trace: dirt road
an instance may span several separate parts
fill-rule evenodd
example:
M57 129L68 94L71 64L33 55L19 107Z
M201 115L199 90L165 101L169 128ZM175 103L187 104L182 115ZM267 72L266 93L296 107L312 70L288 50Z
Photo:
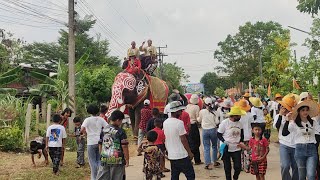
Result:
M271 143L270 146L270 152L268 156L268 167L266 176L266 180L281 180L280 173L279 148L279 145L275 143ZM224 174L223 166L219 167L221 168L216 168L212 170L206 170L204 169L204 165L200 165L198 166L194 166L195 170L196 178L197 180L216 179L225 179ZM127 179L130 180L134 180L143 179L142 166L143 161L143 157L141 156L135 156L130 158L130 163L131 165L126 169ZM252 175L248 173L241 172L239 180L255 180L255 176ZM169 180L170 178L170 173L165 173L166 177L162 179L165 180ZM166 167L168 168L170 167L170 163L166 161ZM180 180L187 179L182 174ZM203 159L203 155L201 155L202 161Z

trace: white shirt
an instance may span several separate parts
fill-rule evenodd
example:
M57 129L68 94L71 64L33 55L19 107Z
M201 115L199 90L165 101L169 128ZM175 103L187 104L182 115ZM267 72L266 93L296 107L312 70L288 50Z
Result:
M198 121L200 122L203 129L213 129L217 127L215 126L219 123L218 119L215 114L214 114L210 112L207 109L203 109L199 112L199 116Z
M163 124L163 128L166 139L165 138L165 143L168 153L168 158L171 160L176 160L185 158L189 155L188 154L181 141L180 135L181 136L187 134L187 133L184 127L183 121L180 120L175 118L169 118L165 120Z
M252 132L251 123L252 123L254 119L251 113L249 112L247 112L247 114L243 116L241 116L241 118L239 122L241 123L243 128L244 134L244 141L249 141L252 136Z
M240 142L241 136L241 129L243 129L242 124L239 122L235 122L231 121L228 117L228 119L223 120L219 126L218 132L222 134L223 134L223 136L224 140L228 142L228 152L234 152L239 151L242 149L238 147L237 147Z
M54 124L49 126L46 133L46 137L49 138L48 145L48 147L62 147L62 139L67 137L67 135L64 126L63 126L59 124Z
M264 114L262 109L254 107L252 107L251 110L252 116L256 116L256 119L252 122L255 123L265 123Z
M287 116L282 116L282 119L278 134L279 142L280 143L286 146L290 147L295 148L295 144L293 139L294 135L295 134L291 133L290 134L286 136L282 136L282 133L284 125L286 121ZM276 130L276 122L277 122L280 115L279 113L274 120L273 126Z
M191 124L195 124L196 123L199 116L199 113L200 109L198 105L190 104L188 104L185 111L186 112L189 114L190 118L190 122Z
M226 114L230 112L226 110L222 111L222 107L219 107L216 112L216 115L218 119L220 125L221 122L229 117L229 116Z
M171 119L170 107L170 103L166 105L164 110L164 114L167 114L169 119L170 117Z
M313 126L311 125L309 121L307 123L303 122L301 122L302 127L299 127L295 122L291 121L290 122L288 128L289 132L294 134L294 140L295 144L306 144L311 143L316 144L315 133L315 131L319 131L320 129L320 128L319 124L315 121L313 121Z
M318 116L311 118L315 121L313 122L316 123L320 126L320 116L319 115ZM320 131L317 131L316 129L315 133L316 135L320 135Z
M87 136L87 145L93 145L98 144L99 140L100 140L100 136L102 129L103 128L107 126L108 124L104 119L98 116L93 116L86 118L81 126L85 128Z
M279 104L279 103L275 101L271 101L270 108L270 112L273 111L273 119L277 118L276 117Z

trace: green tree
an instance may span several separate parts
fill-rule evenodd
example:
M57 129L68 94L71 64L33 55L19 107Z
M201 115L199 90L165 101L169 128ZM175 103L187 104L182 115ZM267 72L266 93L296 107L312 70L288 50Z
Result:
M320 8L320 0L298 0L299 4L298 3L297 9L301 12L311 14L313 15L311 16L316 15L317 15Z
M120 60L116 57L110 55L109 42L106 40L101 39L99 34L96 38L90 36L88 33L90 29L94 26L96 20L86 19L77 21L77 31L75 36L76 46L76 60L80 59L81 56L89 49L91 49L91 55L89 59L85 63L87 67L98 67L103 65L114 66L119 66ZM41 43L37 42L27 45L24 49L24 59L20 61L25 63L30 64L34 67L46 68L53 71L57 69L56 68L60 60L64 63L68 63L68 32L62 29L61 28L60 32L60 37L58 38L58 42L45 43Z
M105 65L98 69L94 70L87 69L85 70L80 78L77 88L77 94L79 94L79 96L83 98L86 103L104 103L110 98L112 94L111 89L114 79L116 75L116 71Z
M226 94L225 90L221 87L217 87L214 91L214 94L220 97L224 97Z
M200 81L200 82L204 84L205 92L205 94L209 95L213 95L214 91L217 87L222 87L223 89L227 89L232 87L233 84L230 81L228 77L220 77L214 72L208 72L204 74Z
M176 65L178 64L175 63L163 63L163 77L162 79L167 83L170 93L173 89L177 89L181 92L183 92L182 82L188 82L189 75L185 74L184 69ZM157 69L157 73L156 71L157 76L159 76L159 69Z
M214 56L220 62L224 65L217 68L217 69L226 73L230 75L230 80L235 83L242 82L246 84L251 81L259 77L259 59L261 54L262 66L268 65L268 64L272 63L272 58L279 59L275 57L275 53L280 50L275 46L276 38L284 39L289 38L289 31L285 29L278 23L270 21L271 22L258 22L254 24L248 22L243 26L239 26L239 32L234 35L228 35L224 41L218 43L219 49L215 51ZM263 74L266 73L266 68L263 68Z

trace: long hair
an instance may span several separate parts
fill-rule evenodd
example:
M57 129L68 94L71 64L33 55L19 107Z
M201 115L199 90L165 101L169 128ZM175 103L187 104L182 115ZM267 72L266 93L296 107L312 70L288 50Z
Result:
M298 114L295 120L295 124L296 123L298 127L303 127L301 123L301 119L300 114L299 114L302 109L306 107L309 109L311 109L307 106L300 106L302 107L298 108L297 113L298 111ZM313 125L313 121L309 115L308 114L307 119L311 125L312 127Z

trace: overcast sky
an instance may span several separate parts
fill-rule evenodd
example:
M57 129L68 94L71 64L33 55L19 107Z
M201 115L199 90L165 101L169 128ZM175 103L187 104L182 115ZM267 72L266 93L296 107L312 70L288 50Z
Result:
M300 13L296 8L297 0L79 0L76 6L76 10L82 16L90 13L87 7L94 12L95 16L100 19L98 23L90 33L93 35L97 33L101 33L103 38L110 39L112 54L124 57L126 54L126 48L129 47L132 40L136 41L138 45L144 40L151 38L155 46L169 46L165 51L169 56L164 59L165 62L177 62L177 64L185 69L186 73L190 75L190 82L199 82L203 74L214 70L218 63L213 57L213 53L217 46L218 42L223 41L228 34L234 34L238 31L238 27L248 21L254 22L259 21L276 21L283 25L283 27L292 26L303 29L308 31L312 23L312 19L310 15ZM44 41L49 42L57 40L58 34L57 29L61 27L58 23L46 20L43 28L29 26L42 26L38 17L25 15L16 12L9 7L4 6L0 4L0 28L8 30L15 34L16 37L22 37L29 42L38 41ZM22 0L22 2L27 2L30 7L36 8L41 13L62 21L67 22L67 0ZM292 49L297 50L297 55L300 56L307 54L307 49L301 46L307 36L306 34L292 30L291 31L292 42L299 44ZM103 30L100 26L105 26L109 30ZM9 0L4 0L0 2L8 2ZM16 2L20 0L10 0ZM16 7L15 4L10 7Z

